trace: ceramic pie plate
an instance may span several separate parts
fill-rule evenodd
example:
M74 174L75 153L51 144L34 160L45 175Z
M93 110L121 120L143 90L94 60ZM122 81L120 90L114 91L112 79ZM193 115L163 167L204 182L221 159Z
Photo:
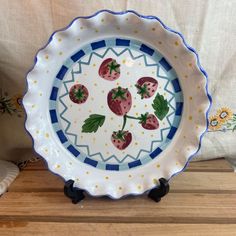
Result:
M19 174L19 170L17 166L10 162L5 161L1 160L0 161L0 195L7 191L7 190L10 185L18 175Z
M74 186L85 190L93 196L107 195L116 199L129 194L141 194L155 187L158 183L158 179L163 177L169 180L184 169L188 162L199 149L201 139L207 127L207 115L210 104L210 97L207 91L207 81L206 74L200 65L196 52L185 43L182 35L166 27L156 16L144 16L132 11L121 12L117 13L106 10L102 10L91 16L77 18L66 28L56 32L51 36L46 46L39 50L36 57L34 66L27 75L28 90L24 97L23 102L27 115L26 128L34 140L34 148L38 154L45 158L51 171L67 180L71 179L75 181Z

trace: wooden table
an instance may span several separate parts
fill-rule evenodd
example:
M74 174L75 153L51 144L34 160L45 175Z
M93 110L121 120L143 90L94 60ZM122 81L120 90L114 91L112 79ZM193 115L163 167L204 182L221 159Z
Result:
M145 196L135 197L130 197L120 200L113 200L106 198L94 198L87 196L85 200L76 205L72 204L70 200L63 195L63 180L47 171L45 165L42 161L32 164L22 171L17 179L11 186L8 192L0 198L0 236L19 236L23 235L32 236L42 235L46 236L97 235L95 236L114 235L182 235L221 235L236 235L236 175L228 164L223 160L215 160L195 163L191 163L187 171L174 178L170 183L171 187L170 193L159 203L155 203Z

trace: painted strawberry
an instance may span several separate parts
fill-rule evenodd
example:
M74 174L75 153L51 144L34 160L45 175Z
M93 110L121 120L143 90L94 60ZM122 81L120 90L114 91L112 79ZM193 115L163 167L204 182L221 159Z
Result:
M141 99L145 98L149 98L153 96L156 91L158 86L158 81L151 77L142 77L137 81L136 85L135 85L138 90L138 94L142 95L141 96Z
M81 84L77 84L73 85L70 89L69 96L71 100L75 103L80 104L85 103L89 95L88 89L83 85Z
M115 59L109 58L105 60L104 60L100 66L99 71L99 76L107 80L112 81L113 81L119 78L120 74L120 64L117 63Z
M142 114L140 118L140 122L143 128L149 130L154 130L159 128L159 123L155 115L147 113L143 114Z
M117 87L119 88L115 88L110 91L107 96L107 101L108 105L112 112L119 116L123 116L128 113L131 108L132 104L132 99L131 94L127 88Z
M120 150L123 150L131 143L132 139L132 134L128 131L124 131L118 130L120 131L114 131L111 137L111 140L114 146Z

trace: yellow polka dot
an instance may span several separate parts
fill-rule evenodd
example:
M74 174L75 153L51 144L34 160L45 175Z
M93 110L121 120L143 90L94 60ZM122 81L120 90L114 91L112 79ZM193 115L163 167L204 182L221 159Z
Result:
M115 84L118 86L121 84L118 82Z
M49 134L47 132L45 135L46 138L49 138Z
M44 149L45 152L48 152L48 149Z
M127 21L130 19L126 18L126 22Z
M175 45L178 46L179 46L179 42L177 41L175 41Z
M34 80L34 84L38 83L36 82L38 81Z
M154 178L153 181L154 184L158 184L158 180Z
M142 187L141 186L141 185L138 185L137 187L140 191Z
M196 129L199 129L199 126L196 126Z
M198 112L201 113L204 111L201 109L199 109Z
M60 55L62 55L64 53L60 51L59 54Z
M144 134L144 131L142 131L141 134Z
M189 98L189 100L192 100L193 99L191 95Z
M200 89L200 86L197 86L198 89Z
M123 61L122 59L122 63L125 64L126 62L125 58Z
M94 99L92 96L91 98L92 102Z
M122 190L122 187L119 187L119 190Z
M138 142L135 142L135 145L138 145Z
M95 185L95 188L98 188L98 185Z
M39 96L42 96L42 93L39 93Z
M105 142L105 146L108 146L107 142L106 144Z
M101 19L101 22L104 22L104 19Z
M136 112L135 115L138 116L140 114Z
M175 54L174 58L177 59L178 58Z
M39 130L36 130L36 133L39 134Z
M130 123L130 127L133 127L135 125L131 124Z
M190 148L187 148L188 151L190 151Z
M176 165L179 165L178 161L177 163L176 161Z
M34 105L33 103L32 108L35 108L35 104Z
M120 27L118 26L115 28L118 30L120 30Z
M153 72L152 70L152 74L155 74L154 70Z
M49 59L49 56L47 55L45 55L45 59Z
M141 178L144 178L144 175L142 173Z
M83 27L81 25L80 29L83 30Z
M183 76L186 78L188 78L188 75Z
M152 31L155 31L156 29L157 28L152 28Z
M152 133L151 135L152 139L154 136Z
M183 138L186 139L186 136L184 134Z
M83 136L80 136L81 139L83 139Z
M89 173L89 171L86 171L87 176Z
M100 31L97 29L95 29L95 32L98 33Z
M60 168L61 167L58 163L56 166L56 168Z
M190 66L188 67L192 67L192 63L187 64Z
M107 180L110 178L107 176L104 178Z
M93 67L97 66L95 65L97 64L93 64Z
M63 40L60 38L58 38L58 41L61 42Z
M77 181L75 182L79 182L79 178L74 179Z
M144 106L145 108L148 107L146 103Z
M109 155L111 153L107 151L106 154Z
M101 107L102 108L104 108L103 104Z
M136 108L136 105L133 105L133 108Z
M96 140L95 136L93 139L93 142L97 141Z
M113 116L112 118L111 116L110 120L114 120Z
M157 164L156 167L159 168L160 168L160 164Z
M189 116L189 120L192 120L194 118L191 116Z
M158 42L161 46L162 42L161 41Z
M129 178L133 177L131 176L133 175L128 175Z
M135 31L133 32L137 34L139 32L137 30L133 30Z

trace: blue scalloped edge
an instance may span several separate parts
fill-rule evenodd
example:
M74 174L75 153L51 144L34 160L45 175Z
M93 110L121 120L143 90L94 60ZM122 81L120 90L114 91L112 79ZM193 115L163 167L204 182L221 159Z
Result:
M212 105L212 98L208 90L208 76L206 72L201 65L200 62L198 53L192 47L187 44L182 34L166 26L158 17L150 15L145 16L140 14L133 10L128 10L119 12L115 12L107 9L103 9L89 16L80 16L73 19L69 25L61 29L54 31L45 45L37 51L34 58L34 62L32 66L27 72L25 77L26 79L26 88L24 93L24 97L28 91L28 83L27 79L28 75L34 68L37 62L37 56L39 52L47 47L50 42L51 42L54 35L58 32L64 31L68 29L77 19L90 19L103 12L106 12L115 15L123 15L128 13L132 13L136 15L141 18L148 19L154 19L158 21L167 31L177 34L182 40L185 47L191 52L195 55L197 62L197 66L204 76L206 80L206 85L205 87L206 93L210 103L208 108L206 112L206 128L200 136L199 140L199 144L197 149L196 152L189 156L189 157L186 163L183 168L179 171L173 174L168 180L169 181L175 176L184 171L187 167L190 162L198 152L200 150L203 136L207 132L209 123L208 118L209 112ZM144 194L152 190L153 188L137 194L135 193L126 194L119 198L115 198L108 194L104 195L94 195L87 191L88 190L77 188L75 189L79 189L84 191L89 195L96 197L106 196L114 200L124 198L128 196L136 196ZM26 125L27 115L25 107L23 106L25 111L26 117L25 115L24 127L26 131L29 135L32 141L33 150L36 155L42 157L40 154L35 151L34 146L34 140L32 136L26 128ZM47 160L43 158L44 159L48 169L54 174L66 181L62 176L56 173L49 168Z

